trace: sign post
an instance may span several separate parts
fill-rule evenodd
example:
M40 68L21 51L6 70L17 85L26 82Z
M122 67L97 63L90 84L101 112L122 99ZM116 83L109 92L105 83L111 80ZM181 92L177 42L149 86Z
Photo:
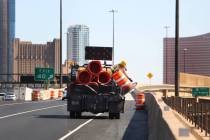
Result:
M151 80L153 76L153 74L152 73L148 73L147 76L149 78L149 82L151 86Z

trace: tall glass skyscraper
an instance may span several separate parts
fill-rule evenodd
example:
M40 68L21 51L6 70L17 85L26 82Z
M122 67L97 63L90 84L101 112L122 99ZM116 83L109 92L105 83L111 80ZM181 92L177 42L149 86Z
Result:
M15 0L0 0L0 74L11 74L12 72L12 56L13 52L12 49L12 42L15 37ZM0 75L0 81L7 81L10 79L9 76L4 75Z
M87 26L83 25L74 25L69 27L67 33L67 58L68 60L72 60L77 63L77 64L82 65L85 63L85 46L89 46L89 28Z

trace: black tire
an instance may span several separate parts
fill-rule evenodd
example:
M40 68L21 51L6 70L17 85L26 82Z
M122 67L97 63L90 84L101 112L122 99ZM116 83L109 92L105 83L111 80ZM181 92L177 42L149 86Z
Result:
M109 119L120 119L120 113L109 113Z
M70 111L70 118L75 118L75 116L76 112L72 111Z
M75 112L75 118L81 118L81 112Z
M114 117L113 118L113 113L109 113L109 119L113 119Z
M115 113L115 119L120 119L120 113Z
M70 111L70 118L81 118L81 112Z

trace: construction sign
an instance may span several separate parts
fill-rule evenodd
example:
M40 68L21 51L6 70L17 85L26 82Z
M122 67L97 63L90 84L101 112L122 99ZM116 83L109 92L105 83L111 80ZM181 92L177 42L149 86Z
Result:
M148 73L147 76L150 80L153 76L153 74L152 73Z

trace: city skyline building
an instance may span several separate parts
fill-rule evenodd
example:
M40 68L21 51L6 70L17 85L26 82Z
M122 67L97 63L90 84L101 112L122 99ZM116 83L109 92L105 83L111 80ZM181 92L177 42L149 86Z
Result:
M14 64L13 62L13 66L12 73L16 75L13 75L13 81L19 81L20 74L21 75L34 75L35 72L34 71L36 67L43 67L54 68L54 72L55 74L59 74L60 72L60 39L55 39L51 42L47 42L46 44L32 44L32 42L30 41L21 41L21 40L17 38L15 39L14 39L12 47L14 52L12 57Z
M12 62L13 64L12 57L13 52L12 47L12 42L15 37L15 0L0 0L0 65L0 81L7 81L11 80L11 77L6 74L12 74Z
M201 35L189 37L180 37L179 42L179 66L180 72L192 74L194 74L206 76L210 76L210 33L206 33ZM163 83L166 84L174 84L174 80L175 74L174 72L175 68L175 39L173 38L164 38L163 41L164 48L163 49Z
M67 31L67 60L71 60L80 65L82 65L86 63L85 58L85 46L89 46L89 27L85 25L72 25L74 26L70 26Z

